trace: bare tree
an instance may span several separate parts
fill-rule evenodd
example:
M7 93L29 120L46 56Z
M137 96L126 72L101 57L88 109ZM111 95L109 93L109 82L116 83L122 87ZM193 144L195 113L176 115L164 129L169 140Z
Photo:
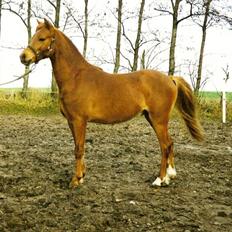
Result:
M191 84L195 92L197 80L198 74L198 64L197 66L198 61L196 60L194 61L190 60L185 61L188 63L186 63L188 70L188 75L190 78ZM209 77L207 74L205 77L204 75L204 79L203 77L200 84L200 88L203 88L205 86L209 79Z
M28 0L27 5L27 28L28 44L29 44L31 40L32 35L31 30L31 0ZM30 66L28 65L25 66L25 71L26 75L24 77L23 87L22 92L22 96L25 98L27 98L28 86L29 76L29 72Z
M73 23L75 28L77 24L77 26L80 31L83 38L83 50L82 54L86 59L87 54L88 42L88 31L89 23L91 27L91 24L89 18L89 12L88 8L89 0L84 0L84 17L83 15L79 15L79 13L72 5L66 4L66 6L68 13L67 12L68 16L67 18L71 18L70 25L71 28L72 26L73 28Z
M146 67L146 63L145 65L146 61L145 60L146 52L144 49L141 57L140 68L141 69L145 69Z
M138 57L141 40L140 38L141 36L141 31L142 27L143 15L144 10L145 0L141 0L139 15L138 20L138 26L136 39L134 49L134 55L133 62L132 71L136 71L137 70L138 62Z
M2 12L2 0L0 0L0 38L1 36L1 26Z
M198 3L201 8L203 18L202 22L199 22L200 19L196 19L195 22L201 27L202 31L201 45L200 50L198 66L198 73L197 77L195 90L195 94L198 95L200 88L201 88L203 64L204 58L204 53L206 41L207 33L208 28L216 24L217 25L221 23L227 23L232 26L232 18L227 16L226 14L220 13L218 9L217 9L212 5L213 1L215 3L216 1L221 2L218 0L203 0L203 2Z
M193 13L194 0L185 0L186 5L184 6L187 7L188 5L189 9L189 13L188 13L185 15L179 16L183 9L181 9L180 4L185 1L181 0L170 0L171 5L171 9L170 10L168 6L161 5L157 7L153 8L157 11L166 14L171 15L172 19L172 26L171 39L169 53L169 69L168 74L170 75L174 75L175 71L175 55L176 43L177 37L178 25L185 20L198 14L197 12Z
M56 4L54 8L55 8L55 19L54 23L55 27L59 28L60 18L60 14L61 0L56 0Z
M60 20L60 14L61 4L61 0L56 0L54 4L51 0L47 0L52 7L54 8L55 12L55 18L54 23L55 27L59 28ZM51 95L52 99L55 99L57 95L58 89L55 78L53 71L52 73L51 90Z
M180 2L183 0L177 0L174 2L171 0L173 12L172 13L172 26L171 41L169 53L169 70L168 74L170 75L174 75L175 69L175 54L176 42L177 36L178 20L178 13Z
M84 38L83 54L84 57L86 57L87 48L88 40L88 0L84 0L85 4L84 17L85 21L84 19L85 22L84 29L83 39Z
M199 91L202 77L202 70L204 54L204 50L206 41L206 33L208 26L208 21L210 9L210 5L212 1L213 0L206 0L203 6L205 9L203 24L201 25L200 25L202 29L202 35L200 51L199 59L198 70L198 75L196 83L196 86L194 90L196 95L197 93L198 95Z
M23 1L19 3L19 2L10 1L5 3L4 7L2 7L2 10L5 10L9 11L19 17L25 27L26 27L27 31L27 36L28 44L30 43L31 37L31 13L32 9L31 4L31 0L27 0L27 3L25 7L25 2ZM29 73L30 66L25 66L25 72L23 84L22 93L22 97L27 98L28 87ZM15 6L14 8L12 7Z
M122 4L123 4L122 0L118 0L118 9L117 7L118 15L117 19L118 21L117 31L116 48L115 60L114 69L114 73L118 73L118 72L120 65L120 55L121 45L122 23Z
M141 56L140 63L141 63L140 68L143 69L150 69L150 68L154 69L158 69L158 66L167 61L165 60L160 60L158 57L167 49L161 50L160 51L159 47L163 41L159 40L156 34L155 37L151 42L152 46L143 50L143 52ZM155 64L155 66L154 67L154 62ZM157 61L155 62L153 61Z
M137 28L136 39L134 43L127 34L125 27L125 22L126 21L122 22L122 35L126 40L129 44L130 49L129 52L133 54L133 61L131 64L131 60L125 55L121 52L121 56L126 60L128 61L130 71L136 71L138 67L139 50L142 46L144 44L148 42L149 41L143 41L142 37L141 39L141 35L143 16L144 10L145 0L141 0L140 8L138 18L138 26Z

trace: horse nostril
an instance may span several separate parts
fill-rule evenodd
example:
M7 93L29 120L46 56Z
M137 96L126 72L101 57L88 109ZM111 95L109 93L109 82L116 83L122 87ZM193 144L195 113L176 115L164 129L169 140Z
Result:
M20 59L22 63L24 63L26 58L25 52L24 54L23 52L20 56Z

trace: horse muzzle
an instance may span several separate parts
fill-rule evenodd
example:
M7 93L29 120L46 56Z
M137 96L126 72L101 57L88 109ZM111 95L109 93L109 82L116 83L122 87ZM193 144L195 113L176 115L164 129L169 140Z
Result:
M34 54L34 53L31 52L30 49L26 48L20 55L20 59L21 63L25 65L29 65L36 62L36 58Z

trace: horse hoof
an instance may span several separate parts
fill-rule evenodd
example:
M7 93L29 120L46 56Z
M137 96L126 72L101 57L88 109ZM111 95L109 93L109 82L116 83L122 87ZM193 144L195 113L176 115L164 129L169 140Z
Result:
M170 165L167 169L167 175L172 179L174 179L175 178L177 173L176 174L176 169L171 167Z
M156 179L152 184L152 186L159 186L160 187L162 182L160 178L158 176Z
M84 178L80 178L79 180L79 184L83 184L84 180Z
M162 186L166 186L170 184L170 179L168 175L166 175L163 179L162 181L160 177L155 178L157 179L152 183L152 186L156 186L161 187Z
M79 178L73 177L71 183L70 181L70 186L69 184L70 188L76 188L77 187L84 182L84 179L83 178Z
M168 174L164 177L162 184L163 185L169 185L170 183L170 178Z

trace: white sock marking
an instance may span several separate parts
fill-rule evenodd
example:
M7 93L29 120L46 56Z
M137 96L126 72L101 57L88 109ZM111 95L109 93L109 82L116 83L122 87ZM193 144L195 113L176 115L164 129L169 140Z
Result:
M151 184L154 186L161 186L161 181L160 177L155 178L157 179Z
M167 175L171 178L175 178L177 173L176 174L176 169L171 167L171 165L169 165L167 169Z
M163 182L167 185L171 184L170 183L170 178L168 174L167 173L163 180L162 182Z

